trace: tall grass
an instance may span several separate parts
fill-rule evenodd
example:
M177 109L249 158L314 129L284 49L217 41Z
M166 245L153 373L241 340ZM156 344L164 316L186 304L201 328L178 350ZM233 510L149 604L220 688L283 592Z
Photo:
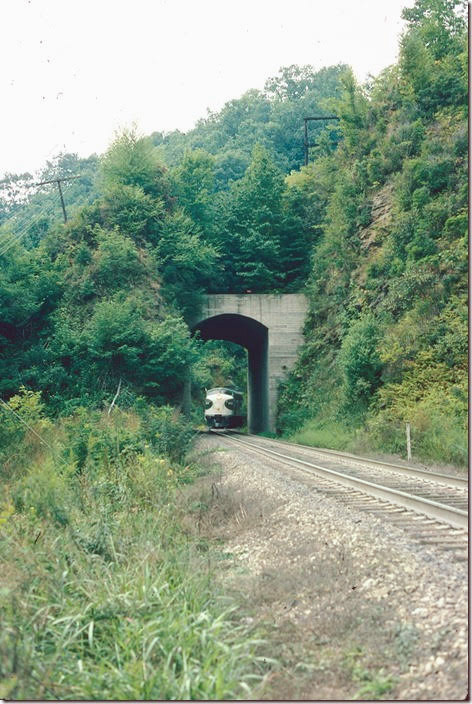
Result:
M304 424L302 428L289 436L291 441L299 443L322 448L344 450L349 448L353 441L355 436L355 430L347 427L338 422L334 421L327 422L319 419L312 419Z
M0 596L0 696L15 699L225 699L250 697L253 685L261 679L257 655L259 644L238 621L230 605L215 588L215 578L206 556L199 552L197 542L185 533L178 518L183 504L177 500L182 484L192 480L198 470L192 466L183 466L155 452L149 437L140 436L140 421L132 414L118 414L115 420L102 415L83 433L84 417L68 421L57 436L81 438L76 454L64 445L59 459L46 451L14 476L10 467L0 514L0 552L2 556Z
M396 418L373 416L364 426L350 425L348 419L344 422L327 417L319 417L307 420L301 429L285 436L291 441L316 447L361 453L377 452L398 455L406 460L406 434L405 423ZM454 465L458 467L467 467L468 455L467 430L456 418L433 412L426 417L413 417L411 424L411 443L413 460Z

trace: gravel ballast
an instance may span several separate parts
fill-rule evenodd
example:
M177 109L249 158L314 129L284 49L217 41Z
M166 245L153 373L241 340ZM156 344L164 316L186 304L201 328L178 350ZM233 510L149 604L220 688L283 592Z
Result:
M210 531L212 537L224 540L220 572L222 584L241 602L241 619L265 626L269 640L268 652L276 661L261 697L278 699L337 700L341 699L462 700L467 696L468 653L467 588L467 564L456 562L452 554L417 542L403 530L374 515L346 506L318 490L315 484L291 470L281 469L275 461L254 456L240 448L225 446L223 437L204 435L197 441L198 462L218 470L212 477L215 500L232 506Z

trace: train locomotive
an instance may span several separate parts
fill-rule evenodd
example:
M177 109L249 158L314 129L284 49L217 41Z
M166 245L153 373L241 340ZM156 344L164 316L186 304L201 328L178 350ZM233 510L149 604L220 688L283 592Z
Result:
M235 389L222 387L218 387L206 391L205 408L205 419L209 428L219 429L241 427L244 423L245 418L242 414L243 394Z

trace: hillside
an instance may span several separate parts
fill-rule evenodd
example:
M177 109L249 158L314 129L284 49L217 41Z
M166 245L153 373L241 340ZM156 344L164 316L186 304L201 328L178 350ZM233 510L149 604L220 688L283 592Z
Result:
M286 433L304 427L297 437L314 444L405 453L405 422L412 423L413 451L419 457L466 464L467 456L467 169L468 147L467 114L467 56L465 24L454 11L454 3L438 3L419 0L413 9L403 11L409 27L402 39L399 62L363 88L347 78L343 100L338 104L343 140L335 154L323 155L287 179L293 198L304 213L306 226L315 226L318 235L312 254L312 267L307 286L311 309L306 326L306 342L296 369L287 383L280 404L280 426Z
M268 78L263 91L251 89L239 98L228 101L220 111L201 119L193 129L184 134L178 130L168 133L154 132L148 138L158 160L170 170L179 167L189 153L204 154L212 170L211 194L228 189L231 182L240 180L250 162L253 149L256 144L264 146L279 169L284 173L300 167L304 160L303 143L304 135L303 116L312 114L326 115L325 100L340 95L340 77L348 67L340 65L315 71L313 67L293 65L281 68L277 76ZM23 234L23 241L26 246L34 245L49 227L63 218L56 184L37 187L36 183L60 177L79 177L63 184L64 196L69 215L73 215L82 205L90 203L102 194L102 185L100 177L100 157L79 158L76 154L62 153L49 161L36 178L30 173L6 175L0 182L0 226L3 222L14 234ZM315 140L323 128L318 124L312 126L311 135ZM331 140L337 140L333 132Z
M288 66L267 81L264 91L250 91L199 122L191 132L143 137L128 129L116 137L104 155L83 160L66 153L45 167L41 179L81 176L63 185L69 221L64 225L55 184L32 189L32 175L11 175L2 182L0 270L1 393L6 400L21 388L42 392L50 413L64 413L83 405L95 407L111 397L122 380L130 403L141 397L158 404L179 402L185 369L191 366L196 389L223 375L242 378L244 359L224 344L212 344L211 352L190 337L186 323L204 292L306 292L310 302L304 349L280 397L279 431L288 434L303 429L303 438L313 443L403 452L405 423L411 422L416 456L463 464L466 452L467 228L467 32L456 0L420 0L404 13L408 28L402 38L398 63L361 86L346 66L335 66L316 72L309 66ZM318 140L307 167L303 166L303 116L314 113L338 115L337 125L313 126L310 138Z

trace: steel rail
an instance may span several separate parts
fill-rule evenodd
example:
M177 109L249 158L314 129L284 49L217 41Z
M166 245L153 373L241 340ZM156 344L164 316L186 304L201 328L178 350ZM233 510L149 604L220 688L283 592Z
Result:
M272 455L284 463L289 464L301 465L304 472L313 475L320 473L338 483L354 488L367 494L387 501L400 507L407 508L437 520L444 521L450 525L463 529L468 527L468 512L461 509L454 508L432 500L418 497L400 490L388 488L381 485L358 478L351 477L341 472L318 465L311 462L288 456L274 450L256 445L241 439L224 435L224 439L232 444L246 446L250 451L263 455Z
M454 476L442 473L432 472L414 467L406 466L354 455L353 454L296 443L268 438L263 438L263 440L295 448L299 447L307 450L311 450L318 453L352 460L360 464L379 466L392 471L397 471L407 475L442 483L450 487L455 487L463 489L467 489L468 485L468 478L454 477ZM259 436L249 434L248 437L257 439Z

